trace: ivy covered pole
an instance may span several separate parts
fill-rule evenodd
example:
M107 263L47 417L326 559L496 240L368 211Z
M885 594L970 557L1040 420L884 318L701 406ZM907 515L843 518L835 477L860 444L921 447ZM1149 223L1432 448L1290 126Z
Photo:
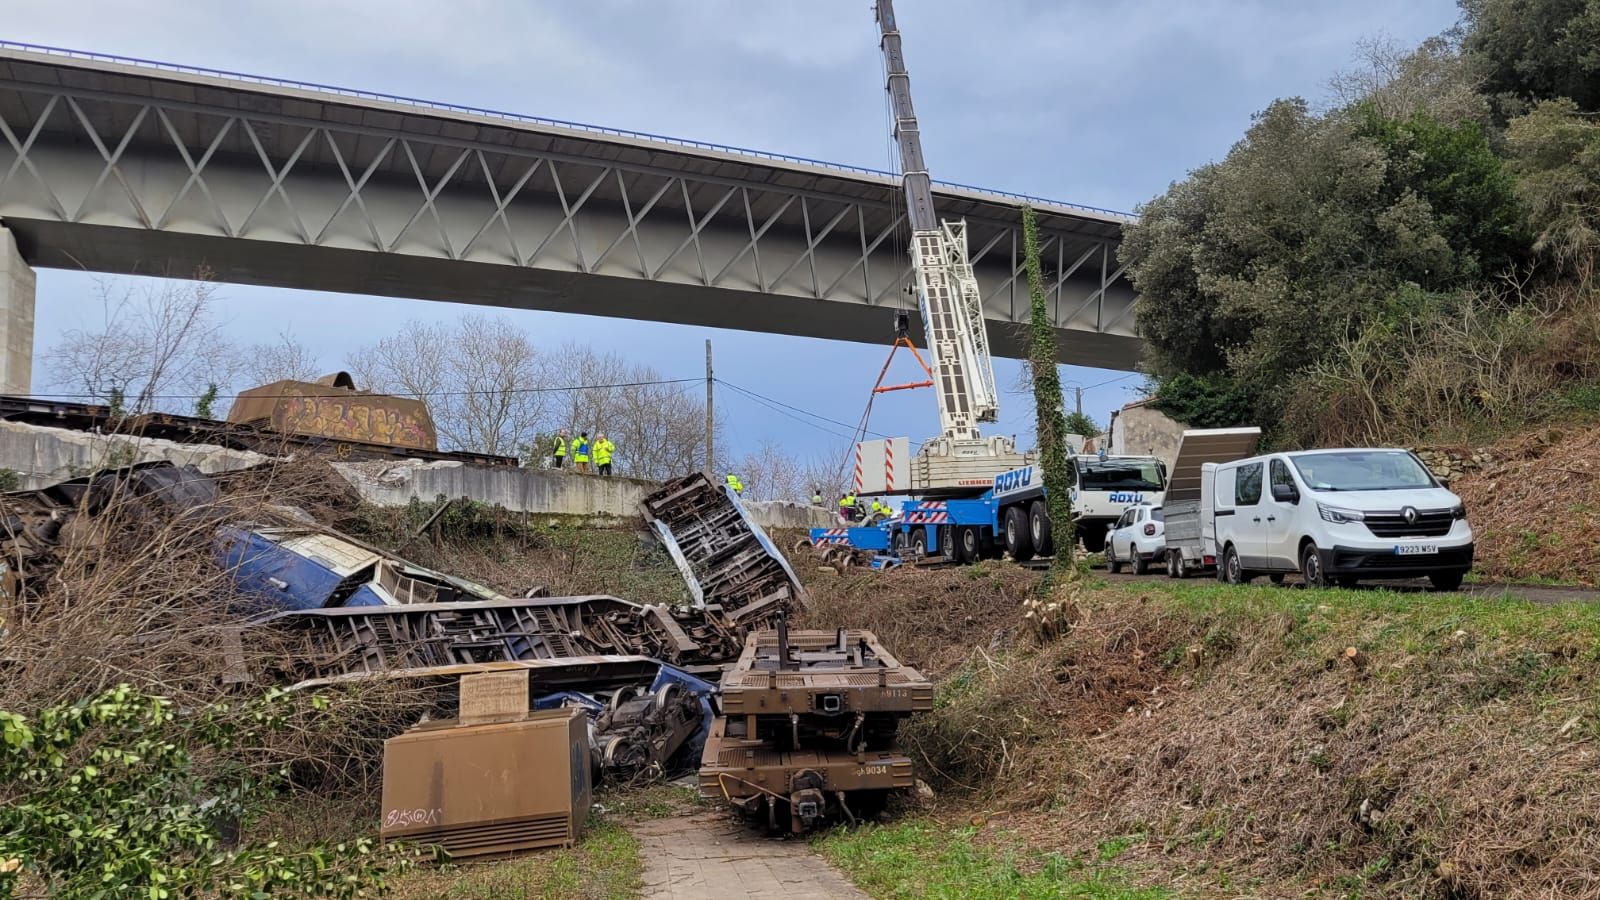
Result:
M1031 206L1023 205L1024 255L1030 298L1028 359L1036 407L1036 436L1054 541L1055 553L1046 584L1059 575L1074 569L1075 534L1071 516L1070 494L1073 482L1065 438L1066 430L1061 383L1056 363L1057 342L1044 288L1036 214Z

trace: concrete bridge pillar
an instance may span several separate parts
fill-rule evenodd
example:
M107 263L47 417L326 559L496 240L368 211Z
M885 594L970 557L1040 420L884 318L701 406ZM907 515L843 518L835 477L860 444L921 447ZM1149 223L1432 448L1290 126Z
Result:
M0 394L28 394L31 390L35 311L36 274L21 255L12 233L0 224Z

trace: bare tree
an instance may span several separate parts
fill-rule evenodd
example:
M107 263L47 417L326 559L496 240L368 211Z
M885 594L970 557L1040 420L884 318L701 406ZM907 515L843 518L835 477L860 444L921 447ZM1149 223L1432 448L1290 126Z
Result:
M102 311L98 329L71 329L42 357L56 382L89 399L119 404L130 414L158 409L183 410L212 386L227 388L235 376L237 354L222 334L212 310L217 291L201 271L193 281L161 280L132 282L107 278L96 280L95 289Z
M844 468L840 465L841 455L815 455L803 460L797 455L786 451L778 441L770 437L764 437L755 451L745 453L731 464L730 470L738 474L745 487L744 496L758 500L780 500L808 504L814 492L822 493L824 504L830 507L845 485L840 483ZM841 446L838 451L843 454L847 447Z
M1488 102L1478 90L1482 79L1475 74L1453 44L1445 38L1434 36L1413 49L1385 34L1358 40L1355 67L1333 75L1327 85L1336 107L1351 107L1364 102L1372 104L1380 116L1392 119L1406 119L1420 110L1449 125L1467 121L1486 122L1489 114Z
M451 326L408 322L397 334L352 354L347 363L361 386L377 391L414 397L427 402L443 446L490 454L515 455L538 434L548 400L543 390L545 361L525 334L504 320L471 314Z
M316 355L286 331L280 333L276 342L256 344L246 349L241 355L241 377L249 382L249 386L258 386L281 380L311 381L322 375Z
M616 465L618 473L659 480L703 468L705 456L705 406L697 393L700 383L671 382L650 366L629 363L612 352L600 353L586 346L567 344L556 354L564 378L551 380L574 389L558 392L552 402L552 428L566 427L575 435L586 430L592 439L602 432L617 446Z

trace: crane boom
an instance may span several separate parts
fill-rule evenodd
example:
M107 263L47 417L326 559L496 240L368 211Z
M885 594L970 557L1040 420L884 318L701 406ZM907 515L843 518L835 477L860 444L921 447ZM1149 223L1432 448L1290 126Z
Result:
M918 123L911 100L909 80L891 0L878 0L875 8L887 74L887 86L895 118L895 139L900 151L903 186L912 233L912 258L919 307L932 357L944 438L960 441L980 440L978 423L997 421L998 399L982 313L981 297L968 257L965 222L941 222L935 216L930 179L923 157Z

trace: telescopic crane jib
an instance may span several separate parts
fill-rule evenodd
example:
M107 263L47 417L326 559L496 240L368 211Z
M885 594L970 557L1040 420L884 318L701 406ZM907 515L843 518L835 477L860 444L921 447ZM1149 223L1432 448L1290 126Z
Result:
M867 495L908 491L921 494L959 492L988 486L994 475L1028 463L1006 436L983 437L977 425L998 420L998 398L979 290L969 258L965 221L940 221L935 213L929 173L924 161L918 122L912 104L908 74L891 0L877 0L875 8L893 113L909 222L915 289L932 363L932 378L939 401L942 434L924 443L916 457L906 461L905 438L863 442L857 445L856 489ZM911 465L894 468L895 456Z

